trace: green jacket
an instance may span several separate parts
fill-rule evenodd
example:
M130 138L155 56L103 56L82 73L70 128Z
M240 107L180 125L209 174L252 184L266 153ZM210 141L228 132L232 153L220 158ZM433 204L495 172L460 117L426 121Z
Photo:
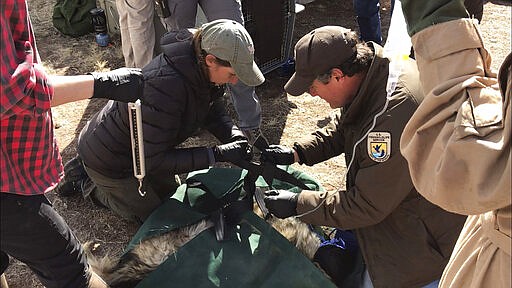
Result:
M304 164L312 165L344 153L347 165L354 158L346 179L346 190L326 192L304 191L299 196L297 210L299 214L306 212L321 204L318 210L301 218L304 222L354 230L357 238L374 287L420 287L440 278L466 217L449 213L430 203L417 192L412 183L406 161L400 152L399 145L401 135L405 125L420 103L423 96L420 87L416 63L412 60L405 61L402 66L402 72L394 92L383 114L377 117L376 124L369 135L365 135L370 128L375 115L383 111L386 100L386 88L389 60L382 57L382 47L370 41L370 45L374 50L376 55L358 92L350 106L342 109L341 114L324 129L314 132L308 141L294 144ZM352 155L354 146L359 139L364 139L355 149L355 155Z

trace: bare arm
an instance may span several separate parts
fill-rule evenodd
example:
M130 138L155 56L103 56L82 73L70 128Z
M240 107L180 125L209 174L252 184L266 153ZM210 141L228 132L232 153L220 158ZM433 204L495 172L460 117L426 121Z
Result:
M94 79L92 75L79 75L75 76L51 76L50 79L52 84L54 88L54 94L51 103L52 107L67 103L91 98L93 96L94 88Z
M49 76L54 90L54 94L52 100L51 105L56 106L67 103L92 98L101 98L125 102L133 102L142 97L144 84L143 77L141 70L136 68L121 68L107 72L94 72L89 75L65 76Z

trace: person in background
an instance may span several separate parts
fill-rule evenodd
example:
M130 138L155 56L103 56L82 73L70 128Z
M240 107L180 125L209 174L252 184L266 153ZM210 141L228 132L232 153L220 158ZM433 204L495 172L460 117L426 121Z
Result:
M381 29L380 6L380 0L353 0L353 5L359 29L359 35L361 40L366 41L373 41L378 44L382 44L383 38ZM483 10L484 0L465 0L464 4L471 17L476 19L481 22L483 14ZM391 7L390 15L392 14L395 0L391 0L390 8Z
M45 287L108 287L89 267L81 244L65 221L52 206L44 194L51 191L63 177L63 170L61 157L54 133L51 107L73 101L97 97L128 101L133 101L125 95L131 95L136 98L142 94L143 80L140 69L120 69L109 72L74 76L48 76L41 67L26 0L9 0L1 2L1 60L0 149L0 169L1 173L0 194L1 215L0 220L0 284L2 288L8 286L4 273L9 263L9 256L16 258L31 268Z
M222 19L207 23L193 33L187 29L166 33L161 41L163 52L142 69L145 79L144 94L141 105L145 160L145 179L139 192L139 181L134 176L128 110L125 103L111 101L98 112L92 118L81 131L78 142L78 152L86 172L93 184L83 191L84 195L109 208L122 217L140 224L164 201L175 192L180 183L179 174L207 168L217 162L229 162L239 165L243 159L250 157L247 139L228 115L222 97L226 83L236 84L239 80L251 87L261 84L265 79L254 61L254 51L252 39L243 26L236 21ZM223 144L212 147L178 147L200 128L208 130Z
M372 41L380 45L381 45L383 40L381 28L380 5L379 0L353 0L353 6L356 16L356 20L358 24L359 30L359 35L361 40L366 41ZM391 0L391 7L390 16L393 10L395 0Z
M147 49L155 46L155 29L153 20L155 11L155 1L151 0L116 0L116 7L119 17L119 25L121 36L121 48L125 62L126 67L141 68L148 64L154 57L154 49ZM82 185L86 179L87 175L83 167L80 157L77 155L64 164L65 177L54 190L61 196L70 196L82 190Z
M211 21L219 19L228 19L236 21L244 26L244 23L241 2L240 0L190 0L186 1L174 0L164 0L167 1L170 16L163 19L164 25L168 31L192 28L196 26L196 19L198 4L205 14L207 21ZM226 90L231 96L232 103L238 116L238 126L247 137L251 143L261 134L260 125L261 127L261 106L257 95L255 91L255 87L248 86L240 81L236 84L228 83Z
M280 218L296 216L306 223L333 227L345 230L352 230L357 239L364 262L362 279L358 285L349 287L435 287L448 260L466 217L447 212L429 202L418 193L412 183L406 161L398 148L403 129L423 98L415 61L411 59L403 60L399 63L400 70L392 72L397 78L389 77L390 59L383 57L383 47L373 42L360 42L356 33L339 26L325 26L313 30L298 41L295 47L296 72L285 85L286 92L295 96L308 92L325 100L332 108L341 110L329 125L290 147L273 145L262 151L263 160L283 165L290 165L296 162L310 166L344 153L347 165L346 180L346 190L321 192L304 190L299 193L283 190L266 191L264 199L267 208L274 215Z
M116 0L116 6L119 17L119 25L121 36L122 51L125 61L126 67L132 67L141 68L148 64L154 57L155 36L154 17L155 9L154 0Z
M512 54L508 55L502 64L498 75L491 70L491 60L489 52L485 49L478 23L467 16L462 0L438 0L426 1L402 0L402 9L416 54L422 87L426 97L408 123L401 138L401 150L408 163L414 185L425 198L442 208L452 212L468 216L440 282L440 287L511 287L511 232L512 228L511 153L512 122L511 118Z

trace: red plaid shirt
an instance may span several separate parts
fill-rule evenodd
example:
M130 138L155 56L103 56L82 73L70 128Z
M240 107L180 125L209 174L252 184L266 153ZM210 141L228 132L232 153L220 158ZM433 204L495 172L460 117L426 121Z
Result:
M0 138L0 156L1 192L29 195L40 194L47 192L54 188L63 175L62 161L55 138L51 110L51 102L53 91L43 70L38 64L39 58L28 12L26 0L1 0L1 65Z

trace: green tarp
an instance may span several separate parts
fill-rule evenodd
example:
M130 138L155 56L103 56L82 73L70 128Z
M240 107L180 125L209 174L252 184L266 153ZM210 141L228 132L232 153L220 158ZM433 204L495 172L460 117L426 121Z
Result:
M224 241L217 242L213 228L204 231L182 247L137 285L137 288L180 287L335 287L314 264L299 252L293 245L266 222L251 211L247 211L235 228L226 230L226 236ZM181 185L175 195L160 207L146 220L127 247L127 251L146 237L152 236L194 223L207 217L209 213L222 206L225 202L243 195L243 179L246 174L245 170L226 168L212 168L191 173L187 179L186 184ZM324 190L317 182L306 174L288 167L281 167L294 175L305 183L312 190ZM278 189L297 189L284 182L274 181L271 186ZM256 183L259 188L268 186L263 179L259 178Z

